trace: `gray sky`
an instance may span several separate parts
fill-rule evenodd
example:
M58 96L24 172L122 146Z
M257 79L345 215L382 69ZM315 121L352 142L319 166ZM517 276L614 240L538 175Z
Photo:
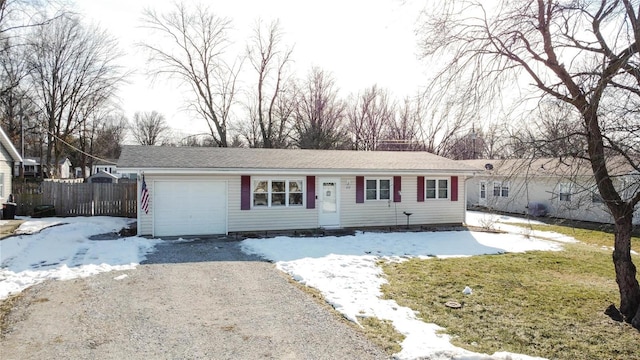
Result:
M206 2L217 15L230 18L234 26L233 38L237 53L244 51L249 34L258 17L267 23L278 18L285 33L284 43L296 46L293 53L294 71L298 77L304 77L313 65L333 73L343 97L375 84L387 89L398 98L413 94L426 82L425 65L418 60L414 29L421 1L389 0L326 0L313 2L297 0L235 0L231 1L217 0ZM130 119L134 112L157 110L165 115L173 128L187 135L205 130L204 120L193 120L185 110L181 110L183 90L161 79L154 83L145 75L146 57L135 44L146 37L145 30L138 28L142 10L148 6L160 10L171 7L172 1L167 0L76 0L78 11L86 15L87 21L96 23L118 38L122 49L126 54L125 63L134 73L120 92L122 107ZM244 73L251 71L249 64L245 63Z

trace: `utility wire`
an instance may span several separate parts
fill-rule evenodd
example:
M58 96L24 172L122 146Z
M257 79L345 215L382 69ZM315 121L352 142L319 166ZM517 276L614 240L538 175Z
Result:
M117 165L117 163L112 161L107 160L93 155L86 152L82 150L67 142L61 138L49 131L47 131L50 135L54 137L58 140L62 142L74 150L79 152L92 158L110 164Z

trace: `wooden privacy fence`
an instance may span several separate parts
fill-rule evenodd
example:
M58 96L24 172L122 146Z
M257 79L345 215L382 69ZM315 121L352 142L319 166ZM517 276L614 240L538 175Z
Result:
M22 183L14 182L13 189L14 201L17 205L16 214L29 216L33 215L35 207L42 205L54 205L56 216L107 216L136 217L137 203L136 182L111 184L105 183L69 183L49 181L40 183Z

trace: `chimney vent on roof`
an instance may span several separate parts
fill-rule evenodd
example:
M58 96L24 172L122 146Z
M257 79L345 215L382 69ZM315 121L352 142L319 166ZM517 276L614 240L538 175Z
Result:
M484 166L486 170L493 170L494 166L490 163L488 163Z

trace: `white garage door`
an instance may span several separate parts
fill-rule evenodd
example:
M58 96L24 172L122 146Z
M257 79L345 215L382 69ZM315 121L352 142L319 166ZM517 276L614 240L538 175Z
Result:
M226 201L226 183L221 181L155 181L153 190L154 196L153 200L154 218L154 236L198 235L213 234L225 234L227 221Z

